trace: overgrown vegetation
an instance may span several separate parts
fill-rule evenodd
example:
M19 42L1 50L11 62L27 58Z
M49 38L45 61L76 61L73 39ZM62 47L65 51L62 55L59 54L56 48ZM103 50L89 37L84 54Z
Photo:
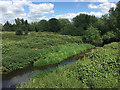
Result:
M48 50L45 48L51 48L51 46L55 46L63 44L74 43L82 43L82 40L80 36L76 36L76 37L65 35L61 35L52 33L48 32L50 33L44 32L36 33L32 32L27 36L18 36L13 34L15 33L9 32L11 33L3 32L2 36L3 40L2 51L2 56L3 60L2 58L3 71L9 71L20 68L21 67L23 67L30 64L30 62L35 60L36 58L40 57L40 53L42 53L41 51L45 51L43 53L47 51L44 50Z
M71 44L61 45L59 45L55 47L51 47L45 50L42 50L38 53L40 53L40 59L36 59L38 60L34 63L34 66L42 66L50 64L55 64L60 62L65 59L67 59L67 57L69 57L73 55L75 55L84 51L91 48L94 48L94 46L89 44L82 44L78 45L77 43L72 43L74 44L69 43Z
M117 4L116 2L116 7L110 9L108 14L106 14L99 18L92 15L82 14L80 14L75 17L70 21L72 21L71 23L68 19L62 18L64 19L60 19L52 18L47 21L46 20L42 20L38 22L27 23L29 22L27 20L19 19L20 18L15 19L15 24L11 24L7 21L2 27L1 25L3 31L15 31L16 33L16 35L22 35L24 31L26 36L30 31L43 32L54 32L59 33L63 35L81 36L84 42L84 43L88 43L88 42L95 45L100 46L100 45L109 43L115 41L119 41L120 25L120 13L119 15L120 9L120 0ZM85 37L90 33L92 33L92 37ZM96 41L96 40L100 41L99 43L97 42ZM91 29L89 28L92 27ZM97 32L97 36L96 34Z
M41 66L45 65L58 63L70 56L77 54L95 46L92 45L100 46L98 45L103 45L105 46L103 47L97 47L90 52L85 55L82 59L75 62L64 67L58 66L57 70L52 69L51 71L41 72L35 77L31 78L29 82L21 85L21 88L118 88L119 68L120 63L119 59L120 59L118 51L118 46L120 38L120 13L119 15L120 9L120 0L116 5L116 7L110 9L108 14L106 14L99 18L91 15L84 14L80 14L75 17L71 20L71 22L67 19L60 19L52 18L47 21L48 20L42 20L38 22L34 22L28 23L28 21L27 20L16 18L14 24L9 23L8 21L3 25L0 24L0 30L2 30L2 66L2 71L5 72L11 71L17 69L22 68L28 65L32 62L34 63L34 66ZM103 44L108 44L106 43L110 43L112 44L105 45ZM13 32L10 31L15 31Z
M34 77L30 79L27 83L22 84L19 88L118 88L119 69L120 62L119 59L118 48L118 44L120 44L120 43L114 42L113 43L106 45L103 47L97 47L97 48L92 50L92 51L87 53L82 60L79 60L73 63L67 65L63 67L64 66L57 66L59 67L55 70L52 69L51 71L41 72Z

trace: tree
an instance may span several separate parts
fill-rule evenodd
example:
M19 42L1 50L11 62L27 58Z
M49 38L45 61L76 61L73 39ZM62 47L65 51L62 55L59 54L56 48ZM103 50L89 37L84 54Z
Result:
M38 22L37 26L38 30L44 32L44 31L48 31L49 29L48 25L48 21L44 20L40 20L42 21Z
M108 22L104 24L106 24L108 28L108 32L112 31L118 34L118 35L115 36L118 38L116 38L119 42L120 36L120 1L116 4L116 8L112 8L114 7L110 8L109 13L109 17L107 21Z
M77 27L82 27L85 31L87 29L89 25L95 23L97 20L95 16L93 16L85 14L80 14L78 15L72 19L73 25Z
M106 33L102 36L104 43L105 44L112 42L117 40L117 37L115 32L111 31L110 31Z
M24 35L28 35L28 30L25 30Z
M3 25L5 26L3 26L5 31L11 31L11 25L8 21Z
M25 23L24 19L22 19L24 18L20 19L21 25L24 25Z
M17 26L20 26L21 25L21 21L18 17L16 20L15 18L15 22Z
M116 5L115 11L116 13L117 23L117 27L120 31L120 0Z
M71 23L70 22L69 20L64 18L62 18L58 19L58 20L60 24L60 28L62 28L67 25Z
M37 27L35 25L35 31L38 32L39 31Z
M70 24L69 24L65 26L61 29L60 34L67 35L78 36L80 32L79 31L74 25Z
M101 36L102 35L108 31L109 30L107 24L106 25L107 20L106 22L103 18L97 18L97 20L93 25L96 29L97 27L100 32L101 32Z
M38 22L31 22L28 26L28 31L35 31L35 27L37 26Z
M29 27L28 21L23 19L24 18L20 19L19 18L15 19L15 27L17 27L16 30L16 35L23 35L23 31L24 31L24 34L27 35L28 35L28 31Z
M4 30L3 29L3 25L1 23L0 25L0 31Z
M28 27L28 31L35 31L35 25L31 24L29 24Z
M49 31L52 32L59 32L60 30L60 24L58 20L54 18L52 18L48 21L49 27Z
M85 35L83 36L83 40L86 44L86 42L89 43L96 45L102 45L102 41L103 43L102 38L100 35L100 31L96 28L92 27L94 26L89 26L87 30L85 31Z
M19 27L16 31L16 35L23 35L23 30L20 28Z
M108 20L109 24L108 22L109 31L116 31L117 23L117 15L116 17L117 13L114 8L110 8L109 13L109 22Z

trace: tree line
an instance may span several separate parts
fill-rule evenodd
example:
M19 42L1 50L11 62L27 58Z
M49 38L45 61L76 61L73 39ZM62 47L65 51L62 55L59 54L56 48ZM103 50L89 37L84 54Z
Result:
M16 35L23 35L23 34L27 35L29 31L44 32L53 32L58 33L64 35L81 36L83 40L83 42L88 43L94 44L97 45L102 45L103 43L107 43L115 41L119 41L120 40L119 36L120 30L120 1L116 4L116 8L110 8L109 13L104 15L101 17L100 18L98 17L92 16L94 15L80 14L78 15L71 20L71 23L68 19L62 18L64 19L60 19L52 18L47 21L48 20L42 20L38 22L36 22L28 23L28 21L23 19L18 19L20 18L15 19L15 23L13 24L12 24L7 21L2 27L2 31L15 31L16 33Z

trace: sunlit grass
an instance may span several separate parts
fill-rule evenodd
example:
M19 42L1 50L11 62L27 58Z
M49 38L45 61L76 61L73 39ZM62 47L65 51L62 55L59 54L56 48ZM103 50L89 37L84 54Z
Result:
M120 65L118 50L118 44L117 42L113 42L113 43L106 45L103 47L98 47L90 52L86 53L86 54L82 60L79 60L73 63L67 65L63 67L64 66L60 66L55 70L52 69L51 71L41 72L34 77L30 79L27 83L21 84L22 85L18 88L118 88L119 69L119 63Z
M75 36L61 35L53 33L43 32L35 33L37 32L30 32L28 36L23 35L19 36L15 35L15 33L13 32L3 32L2 35L2 64L4 68L3 67L3 71L9 71L20 68L21 67L23 67L30 64L30 62L35 60L36 58L40 57L41 50L43 49L48 50L45 48L50 48L51 46L53 47L58 45L62 45L70 43L82 43L82 40L80 36Z
M59 45L55 47L51 47L46 50L42 50L40 53L40 59L37 60L34 64L34 66L42 66L50 64L55 64L60 62L68 57L69 57L73 55L75 55L84 51L91 48L94 48L94 46L89 44L82 44L78 45L77 43L72 43L64 45Z

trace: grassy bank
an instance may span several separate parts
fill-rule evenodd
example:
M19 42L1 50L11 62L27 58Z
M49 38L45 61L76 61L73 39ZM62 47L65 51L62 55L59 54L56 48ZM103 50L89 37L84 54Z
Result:
M29 65L32 60L33 62L36 58L40 58L40 52L45 49L46 50L47 50L46 48L54 47L54 46L67 44L70 43L82 43L82 40L80 36L76 36L62 35L52 33L42 32L37 33L33 32L29 33L29 35L27 36L20 36L14 35L14 32L3 32L2 35L2 70L5 71L11 71L15 69L16 69Z
M91 48L94 48L94 46L89 44L82 44L78 45L77 43L68 43L70 44L63 45L59 45L55 47L51 47L47 49L41 50L40 53L40 57L39 55L40 59L36 59L38 60L34 63L34 66L42 66L50 64L55 64L60 62L68 57L73 56L71 55L75 55L84 51Z
M97 47L97 48L92 50L92 51L87 53L85 57L81 60L79 60L75 62L63 67L59 66L57 70L53 70L46 72L45 73L41 72L39 74L32 78L27 83L23 84L22 84L20 88L118 88L119 69L120 62L119 60L120 58L118 52L118 44L120 44L120 43L114 42L113 43L106 45L103 47Z

